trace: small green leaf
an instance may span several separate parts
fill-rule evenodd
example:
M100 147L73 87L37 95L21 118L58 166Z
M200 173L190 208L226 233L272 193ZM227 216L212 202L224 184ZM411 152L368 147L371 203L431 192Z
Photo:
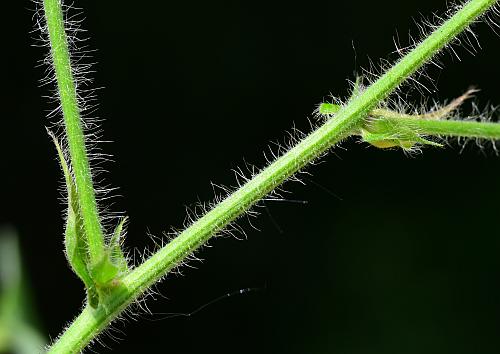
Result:
M340 110L341 106L336 104L330 103L321 103L318 108L318 112L322 115L332 115L336 113Z

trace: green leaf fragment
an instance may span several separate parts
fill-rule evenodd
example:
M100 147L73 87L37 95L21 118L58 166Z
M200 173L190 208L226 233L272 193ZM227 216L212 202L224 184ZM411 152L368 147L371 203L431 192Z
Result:
M331 115L335 114L340 110L341 106L337 104L329 103L321 103L318 108L318 112L322 115Z

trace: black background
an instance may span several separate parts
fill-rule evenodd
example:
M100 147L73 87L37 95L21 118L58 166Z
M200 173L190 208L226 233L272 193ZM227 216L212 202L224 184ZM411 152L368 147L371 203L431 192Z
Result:
M309 203L266 202L261 216L253 221L259 232L241 220L248 239L220 238L198 254L204 263L191 263L199 269L183 268L185 277L171 275L157 289L166 297L147 301L152 312L188 312L229 292L250 287L259 289L217 301L189 318L160 319L161 315L145 315L114 326L123 331L119 345L106 336L101 339L116 352L230 353L497 353L500 346L499 232L500 160L488 146L484 152L472 144L462 152L456 143L445 149L426 149L424 153L408 157L400 151L378 151L352 139L311 168L306 184L287 183L291 198ZM125 210L131 218L126 247L141 250L152 243L148 233L160 236L172 226L182 227L186 206L213 198L210 182L234 185L232 169L243 165L243 159L260 166L266 164L262 153L272 140L280 140L293 124L306 132L311 111L330 94L345 97L354 72L369 67L369 58L395 58L393 39L398 32L401 44L408 43L408 32L417 37L421 14L443 13L447 1L330 1L285 1L259 2L77 1L84 10L91 48L95 48L95 87L106 87L98 92L105 139L114 141L103 148L117 161L108 165L107 181L120 188L112 210ZM62 179L53 147L45 131L49 88L37 86L44 69L35 67L45 50L32 47L32 2L11 0L2 5L4 67L1 123L0 224L14 225L21 236L23 254L44 333L53 339L80 310L84 289L68 268L62 251L63 211L59 190ZM461 61L448 52L443 58L446 70L429 69L438 90L427 97L440 100L456 97L472 84L481 88L477 104L499 103L499 39L484 23L475 28L483 48L476 56L457 48ZM111 351L95 344L94 349L103 353ZM410 96L419 102L419 94Z

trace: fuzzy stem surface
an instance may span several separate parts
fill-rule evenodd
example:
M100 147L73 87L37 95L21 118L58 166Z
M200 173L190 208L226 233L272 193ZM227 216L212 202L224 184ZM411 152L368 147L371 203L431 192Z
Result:
M129 305L139 297L154 283L219 231L240 216L254 204L299 170L330 148L340 139L355 131L364 121L365 116L383 99L387 97L398 85L416 71L474 20L494 4L497 0L471 0L465 4L450 18L390 69L377 81L339 110L334 119L329 120L228 197L199 219L177 237L124 277L121 283L107 299L106 306L94 310L87 306L82 312L48 350L52 353L71 353L80 351Z
M96 264L104 257L104 239L99 217L89 162L85 144L85 140L77 97L76 86L73 75L67 38L64 26L64 18L61 0L43 0L43 7L50 41L52 61L57 82L59 97L63 113L66 134L71 160L71 164L79 197L79 201L91 263Z
M397 123L405 125L410 128L415 130L424 135L441 136L474 138L496 140L500 140L500 123L481 122L454 120L431 120L415 118L403 118L397 120ZM396 118L387 118L390 121Z

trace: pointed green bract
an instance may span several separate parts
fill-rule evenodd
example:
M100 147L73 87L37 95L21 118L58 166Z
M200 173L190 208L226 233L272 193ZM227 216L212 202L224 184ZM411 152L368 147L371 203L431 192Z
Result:
M357 97L362 91L362 83L363 77L361 76L357 76L353 86L353 89L351 93L351 97L350 100Z
M99 303L95 285L88 271L87 266L89 262L89 257L86 248L86 241L79 208L77 192L74 181L58 140L51 132L49 132L57 151L60 163L65 179L67 190L67 194L68 206L64 245L65 243L65 254L70 265L73 270L85 285L89 302L92 307L96 308Z
M121 241L123 238L122 236L124 232L124 228L128 218L124 216L120 221L116 228L110 241L108 246L112 262L118 267L120 273L126 273L129 269L128 265L127 260L121 248Z
M106 247L105 256L100 263L93 266L92 271L93 279L100 285L105 287L108 283L122 275L126 274L129 269L126 258L121 248L121 243L122 235L127 218L123 217L120 221L115 230Z

